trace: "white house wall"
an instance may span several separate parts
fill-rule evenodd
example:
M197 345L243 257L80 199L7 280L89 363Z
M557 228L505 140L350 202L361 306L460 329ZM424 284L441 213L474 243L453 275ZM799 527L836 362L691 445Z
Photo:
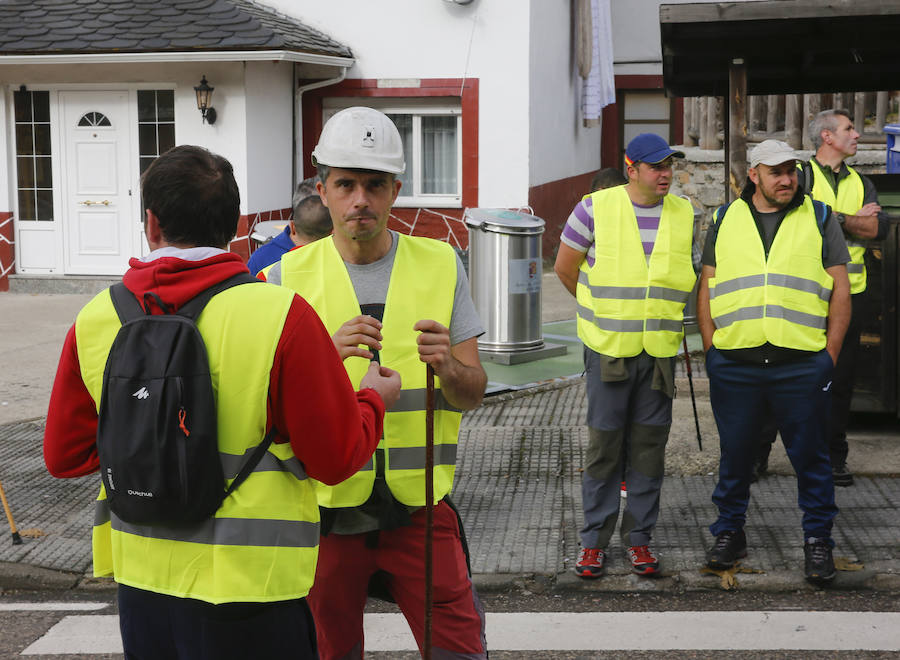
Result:
M292 118L293 112L292 89L292 64L288 62L262 62L246 62L244 78L246 93L246 162L254 164L247 171L246 199L242 199L242 208L248 208L252 211L263 211L289 207L292 189Z
M466 6L438 0L382 0L363 4L357 0L332 0L314 3L297 3L292 0L264 0L267 4L318 29L351 48L357 63L348 71L348 77L370 79L479 78L479 206L515 206L527 203L529 183L529 25L531 0L477 0Z
M572 43L572 3L568 0L543 0L531 3L530 105L530 185L535 186L598 169L600 161L601 131L599 126L584 128L580 109L581 83Z
M175 144L199 144L229 159L234 167L235 176L241 191L243 214L261 209L247 208L248 192L248 166L243 64L227 62L201 63L190 62L173 64L20 65L0 67L0 85L26 85L47 88L89 89L92 84L99 89L124 88L157 84L163 89L175 84ZM198 84L202 75L206 75L210 85L214 87L213 104L218 114L218 121L212 126L202 123L193 87ZM14 144L7 142L3 154L3 163L11 164L14 154ZM6 186L0 195L12 195L14 182ZM283 199L290 200L290 188L288 184ZM1 210L12 209L12 199ZM7 95L7 109L11 104L11 95ZM5 133L9 120L8 116L3 124ZM288 155L287 165L289 171L291 161Z

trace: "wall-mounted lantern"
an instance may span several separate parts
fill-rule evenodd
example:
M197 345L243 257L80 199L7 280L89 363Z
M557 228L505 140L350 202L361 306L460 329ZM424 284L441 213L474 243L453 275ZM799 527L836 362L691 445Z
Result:
M202 117L202 121L211 125L215 123L217 115L215 110L211 105L211 100L214 87L209 86L204 74L200 84L194 87L197 101L197 106L201 113Z

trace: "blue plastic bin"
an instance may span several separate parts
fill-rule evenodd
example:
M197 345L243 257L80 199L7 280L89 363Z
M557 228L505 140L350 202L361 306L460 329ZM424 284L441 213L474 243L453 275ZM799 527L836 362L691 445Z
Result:
M900 134L900 124L885 124L883 129L887 139L886 160L886 172L890 174L893 173L900 173L900 143L897 139Z

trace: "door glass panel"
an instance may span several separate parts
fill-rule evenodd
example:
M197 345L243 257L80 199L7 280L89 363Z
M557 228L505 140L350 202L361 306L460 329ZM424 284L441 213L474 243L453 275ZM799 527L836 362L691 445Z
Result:
M53 199L52 190L38 190L36 194L36 199L37 221L53 221Z
M34 151L35 155L48 156L51 154L50 131L50 124L36 124L34 127Z
M421 117L422 127L422 192L426 194L454 194L457 190L457 118L453 116L426 116Z
M140 172L143 173L152 161L160 154L175 146L174 101L174 90L140 90L138 94L138 114L139 160Z
M33 221L39 219L53 220L51 143L49 119L49 91L16 91L13 96L14 103L17 195L18 205L18 219L22 221Z
M18 190L18 219L22 221L32 221L36 219L35 214L35 190Z

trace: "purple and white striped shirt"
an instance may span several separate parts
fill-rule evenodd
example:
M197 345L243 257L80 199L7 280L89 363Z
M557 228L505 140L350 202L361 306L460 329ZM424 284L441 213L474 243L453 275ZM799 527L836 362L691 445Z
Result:
M591 196L578 203L568 218L561 235L561 241L573 249L586 254L585 258L588 266L592 267L594 263L594 252L595 224ZM648 262L654 246L659 227L660 219L663 207L663 200L662 199L654 206L643 206L632 202L645 254Z

